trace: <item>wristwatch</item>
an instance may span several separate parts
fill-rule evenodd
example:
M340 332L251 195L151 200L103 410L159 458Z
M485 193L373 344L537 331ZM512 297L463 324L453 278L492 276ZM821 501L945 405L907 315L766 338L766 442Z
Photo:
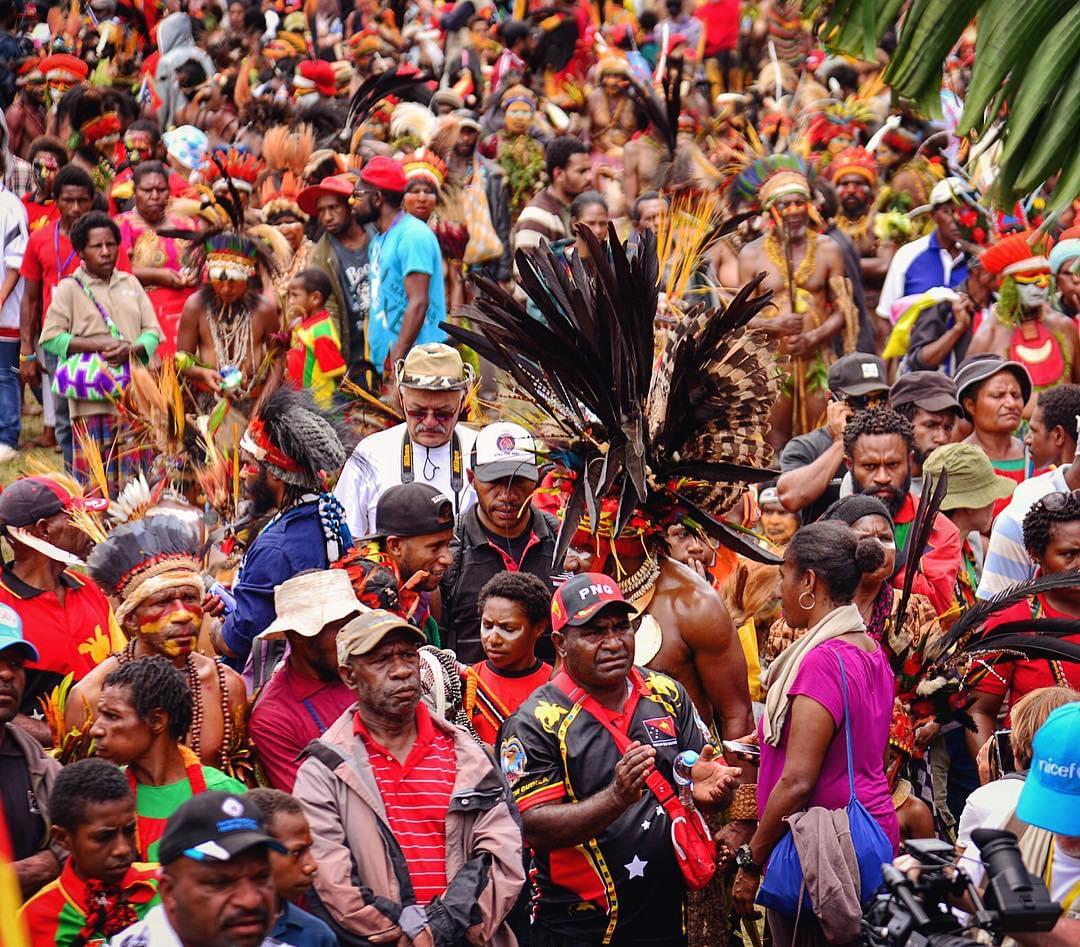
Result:
M735 856L735 863L738 868L753 874L761 875L763 870L761 866L754 862L752 850L749 844L744 844L737 849Z

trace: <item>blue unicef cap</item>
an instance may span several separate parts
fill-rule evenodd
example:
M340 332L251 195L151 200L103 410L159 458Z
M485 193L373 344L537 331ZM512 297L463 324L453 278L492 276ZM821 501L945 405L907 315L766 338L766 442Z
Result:
M0 653L12 649L17 649L21 651L26 659L35 662L39 661L39 654L35 646L23 638L23 627L21 618L15 610L6 604L0 604Z
M1080 701L1060 706L1050 715L1036 734L1033 743L1033 758L1017 808L1017 817L1028 824L1062 835L1080 837Z

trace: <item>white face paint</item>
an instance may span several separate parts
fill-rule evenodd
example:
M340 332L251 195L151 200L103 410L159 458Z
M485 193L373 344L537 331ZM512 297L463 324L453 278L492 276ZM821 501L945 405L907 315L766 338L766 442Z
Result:
M1033 310L1039 308L1048 301L1049 295L1049 287L1032 284L1023 284L1017 283L1017 294L1022 307L1026 310Z

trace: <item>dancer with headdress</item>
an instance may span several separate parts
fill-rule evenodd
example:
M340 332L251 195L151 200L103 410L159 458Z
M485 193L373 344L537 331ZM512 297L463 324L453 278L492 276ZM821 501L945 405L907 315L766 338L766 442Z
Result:
M184 741L203 763L237 773L234 763L243 763L245 741L243 719L247 699L244 681L218 658L210 658L196 650L203 619L205 548L197 509L160 507L150 509L144 517L119 525L94 547L87 561L89 574L116 603L116 617L129 638L126 646L103 661L70 690L64 709L64 731L84 731L97 713L98 700L106 677L118 668L138 658L162 656L186 676L194 701L193 723Z
M844 353L853 351L858 320L849 282L845 279L842 253L837 243L823 238L811 226L811 198L808 181L793 159L761 159L773 163L759 186L757 196L762 210L771 217L773 227L762 237L744 247L739 256L739 279L741 284L764 272L760 290L773 290L776 310L756 316L751 327L765 331L773 340L786 363L788 378L772 412L769 441L778 451L791 437L815 429L828 403L828 369L836 357L833 339L841 333Z

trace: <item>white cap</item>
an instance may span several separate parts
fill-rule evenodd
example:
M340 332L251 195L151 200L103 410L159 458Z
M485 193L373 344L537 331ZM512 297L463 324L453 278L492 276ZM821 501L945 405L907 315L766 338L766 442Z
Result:
M475 453L472 467L475 478L485 483L508 477L520 477L538 481L540 476L537 461L535 440L529 432L519 425L511 422L495 422L484 427L477 436L474 448Z
M950 176L936 183L931 190L929 201L931 207L936 207L940 205L953 202L959 199L962 194L971 194L971 186L960 177Z

